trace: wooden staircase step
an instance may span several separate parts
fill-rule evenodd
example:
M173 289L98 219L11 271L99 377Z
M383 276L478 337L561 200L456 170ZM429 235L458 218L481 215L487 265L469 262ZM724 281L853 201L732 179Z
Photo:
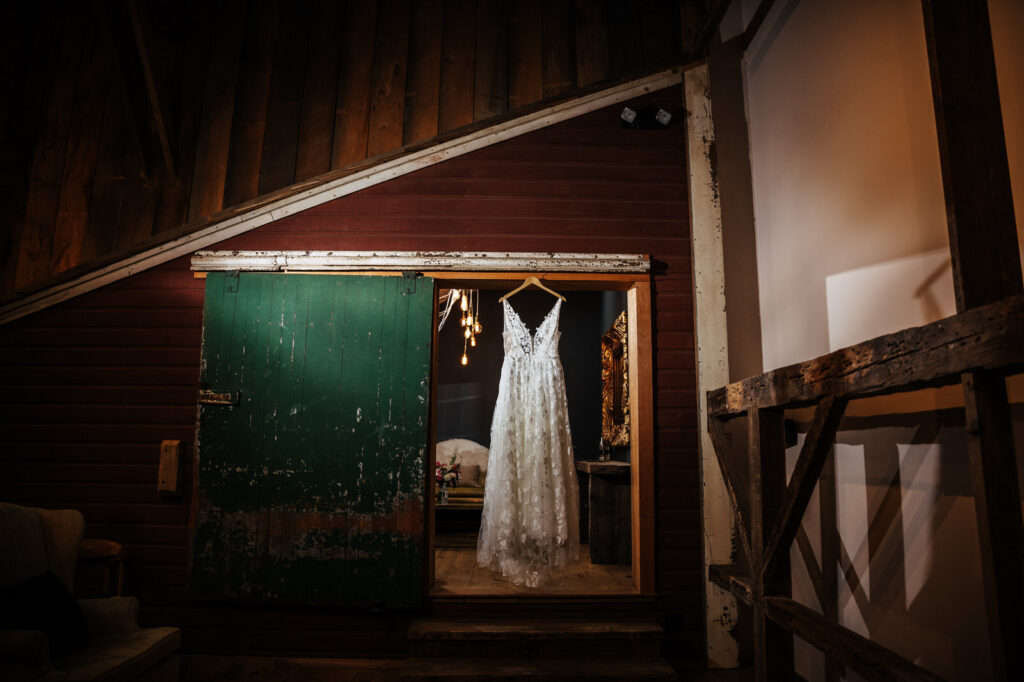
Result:
M625 621L571 621L550 619L481 621L469 620L430 619L412 621L408 631L412 655L423 658L462 658L468 650L476 658L612 658L652 659L659 657L664 631L653 619Z
M472 682L490 680L528 680L537 681L588 680L627 680L639 682L667 682L677 680L677 675L673 668L662 659L501 659L487 658L446 660L431 658L427 659L409 659L401 679L424 681L458 680L462 682Z

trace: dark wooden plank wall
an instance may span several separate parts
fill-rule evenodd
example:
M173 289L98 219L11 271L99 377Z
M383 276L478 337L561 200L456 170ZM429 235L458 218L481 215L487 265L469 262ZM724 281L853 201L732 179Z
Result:
M87 518L87 534L123 541L129 553L128 592L141 596L144 622L184 625L188 651L393 653L404 646L400 617L349 615L313 610L242 609L189 603L183 593L190 498L161 498L156 491L158 444L163 439L182 439L191 455L200 346L204 280L193 279L182 258L0 328L0 498L24 504L80 508ZM675 87L632 102L630 106L657 105L677 114L676 122L664 132L622 129L617 105L458 158L335 201L220 244L221 248L272 249L417 249L630 252L650 253L657 263L654 280L656 447L657 611L667 615L669 625L699 657L701 651L702 579L691 279L680 92Z
M160 98L165 103L176 176L156 161L162 157L144 92L128 94L115 52L122 47L121 62L131 57L135 42L105 3L23 3L6 10L0 131L0 299L37 286L70 269L127 250L155 236L305 179L587 86L644 74L688 59L687 41L696 33L702 13L700 0L555 0L356 0L250 1L161 3L156 0L137 0Z

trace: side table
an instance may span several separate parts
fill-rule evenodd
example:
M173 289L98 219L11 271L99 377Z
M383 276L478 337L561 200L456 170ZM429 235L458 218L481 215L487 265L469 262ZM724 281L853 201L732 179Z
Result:
M631 489L630 466L629 462L578 460L575 465L580 475L581 518L581 540L585 537L589 542L591 564L631 564Z

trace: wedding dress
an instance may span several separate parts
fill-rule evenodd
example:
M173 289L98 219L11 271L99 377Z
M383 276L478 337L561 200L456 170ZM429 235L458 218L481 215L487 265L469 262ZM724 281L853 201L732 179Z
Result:
M578 491L567 410L564 376L558 353L558 318L562 301L558 299L533 336L507 300L503 301L505 354L491 429L491 440L477 557L480 565L502 573L513 583L537 588L555 569L577 559L579 540Z

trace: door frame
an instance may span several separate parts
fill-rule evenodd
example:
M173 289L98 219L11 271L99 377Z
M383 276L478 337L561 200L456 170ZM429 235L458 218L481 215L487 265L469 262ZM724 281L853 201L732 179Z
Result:
M514 287L532 275L563 290L625 290L629 322L627 336L629 381L631 485L631 563L634 586L640 596L656 595L655 558L655 493L653 327L650 257L645 254L522 253L510 252L375 252L203 251L193 256L191 266L196 278L204 278L207 271L226 270L372 276L401 276L413 273L434 279L435 295L437 287L477 288L485 280L489 288ZM433 487L427 488L426 559L428 563L424 574L431 585L433 578ZM433 441L425 450L427 476L424 484L432 484ZM431 430L436 399L434 362L432 366ZM433 350L436 354L436 325Z
M631 563L633 582L638 594L648 596L655 594L655 523L653 344L652 304L650 275L646 273L629 274L609 273L566 273L526 270L518 272L422 272L433 279L437 288L457 288L480 289L483 282L488 289L513 288L532 275L561 291L608 290L625 291L627 296L627 356L629 383L631 503ZM429 523L428 556L433 556L433 494L427 494ZM436 390L432 399L432 410L436 404ZM428 572L432 583L433 571L432 564ZM432 457L434 443L429 446ZM435 338L434 351L436 355L437 347Z

